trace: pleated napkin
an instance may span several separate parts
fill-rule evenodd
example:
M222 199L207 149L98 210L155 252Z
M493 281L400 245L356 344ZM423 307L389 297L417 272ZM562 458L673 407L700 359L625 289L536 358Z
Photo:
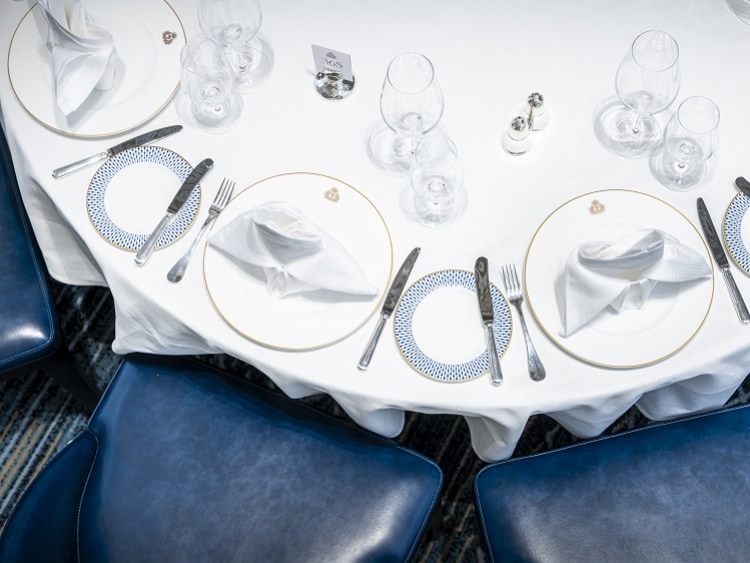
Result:
M711 268L702 255L681 243L670 235L656 229L645 229L633 233L616 242L591 242L577 246L570 255L556 283L556 296L562 321L561 336L568 337L586 325L609 307L618 312L628 309L639 309L643 307L655 287L659 284L671 284L676 290L677 284L708 277L712 274Z
M39 0L39 5L48 25L47 46L51 53L57 105L65 115L69 115L81 106L94 89L107 90L113 86L116 53L112 34L96 26L80 0Z
M357 262L339 242L319 226L306 219L297 208L286 202L270 202L258 206L238 216L210 237L209 244L236 261L262 268L265 274L267 289L274 296L281 297L305 291L321 289L359 295L375 295L379 290L368 281Z

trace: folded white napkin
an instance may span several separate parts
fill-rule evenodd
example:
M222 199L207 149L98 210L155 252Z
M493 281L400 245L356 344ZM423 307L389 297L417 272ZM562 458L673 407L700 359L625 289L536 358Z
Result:
M633 233L616 242L592 242L578 245L570 255L556 283L556 295L562 322L560 333L563 337L570 336L593 319L609 306L618 312L627 309L641 309L657 284L676 284L711 276L712 270L701 254L681 243L673 237L657 229L645 229Z
M78 109L94 89L107 90L113 86L116 53L112 34L96 26L80 0L39 0L39 5L48 24L47 46L51 53L57 104L62 112L67 115Z
M344 247L323 229L306 219L298 209L286 202L270 202L258 206L238 216L210 237L209 244L235 260L262 268L265 273L268 291L273 295L280 297L300 292L321 289L360 295L375 295L379 291L366 278L356 261Z

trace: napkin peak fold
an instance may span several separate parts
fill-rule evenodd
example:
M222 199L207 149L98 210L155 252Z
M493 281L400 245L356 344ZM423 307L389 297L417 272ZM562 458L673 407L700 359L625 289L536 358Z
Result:
M86 11L81 0L39 0L38 4L48 25L48 30L46 44L51 53L53 78L57 106L65 115L69 115L79 108L95 89L106 90L112 87L114 80L116 53L113 37L109 32L96 25L91 17Z
M369 282L354 258L344 246L322 228L305 218L301 211L287 202L270 202L258 206L236 217L208 239L210 245L241 264L247 264L261 268L265 274L267 290L274 296L281 297L301 292L321 289L357 295L377 295L378 289Z
M564 337L570 336L590 322L607 308L620 312L627 309L641 309L658 284L677 284L709 277L713 271L701 254L681 243L674 237L658 229L643 229L630 234L615 242L588 242L576 246L567 259L564 267L556 282L555 290L562 323L560 334Z

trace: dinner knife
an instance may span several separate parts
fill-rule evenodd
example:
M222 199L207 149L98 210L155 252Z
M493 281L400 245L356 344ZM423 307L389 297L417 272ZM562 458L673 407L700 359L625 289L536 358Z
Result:
M744 324L750 323L750 314L731 273L729 262L706 206L702 198L698 197L697 202L698 214L701 226L711 252L723 276L729 291L730 297L740 320Z
M358 370L365 371L368 367L383 329L387 320L393 312L406 285L407 280L421 250L421 247L415 247L409 254L401 266L394 279L389 289L382 307L380 317L361 357L358 364Z
M498 385L502 383L503 377L500 365L499 357L496 345L493 326L494 320L494 311L490 289L488 267L488 261L486 257L480 257L476 260L475 267L475 276L476 288L482 320L484 327L487 350L489 357L491 379L494 384Z
M168 207L166 213L144 244L139 250L135 257L136 264L143 265L149 258L159 238L185 202L190 196L193 190L207 171L213 166L213 162L211 158L206 158L195 167L187 178L180 187Z
M180 131L184 127L181 125L173 125L146 132L122 142L104 151L86 158L58 168L52 171L53 178L59 178L76 171L103 161L127 149L144 145L166 137Z
M735 184L741 192L750 197L750 182L741 176L736 178Z

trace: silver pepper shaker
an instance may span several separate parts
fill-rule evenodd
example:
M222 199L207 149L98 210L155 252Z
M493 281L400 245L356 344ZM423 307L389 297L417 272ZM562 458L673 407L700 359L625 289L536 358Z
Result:
M529 134L530 130L527 118L519 115L513 118L508 129L504 135L501 142L504 150L511 154L522 154L528 151L531 147L531 140Z
M536 92L529 94L527 101L528 105L528 120L529 126L532 131L536 131L543 130L548 125L549 115L546 110L543 94Z

